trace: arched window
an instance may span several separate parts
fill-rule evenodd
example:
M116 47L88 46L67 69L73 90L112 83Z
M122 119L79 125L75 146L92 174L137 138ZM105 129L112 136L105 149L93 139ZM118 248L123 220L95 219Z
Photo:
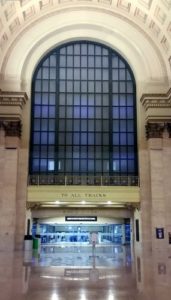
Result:
M41 60L34 73L32 85L32 111L31 134L30 159L30 174L50 173L67 175L137 175L137 153L136 130L136 112L135 81L131 70L126 61L117 53L113 50L103 45L85 41L81 41L63 45L53 50Z

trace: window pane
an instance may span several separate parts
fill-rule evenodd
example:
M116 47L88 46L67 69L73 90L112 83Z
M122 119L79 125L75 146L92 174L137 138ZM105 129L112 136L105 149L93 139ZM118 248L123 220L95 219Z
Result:
M55 94L51 93L49 95L49 104L51 105L55 105L55 101L56 97Z
M126 108L124 107L120 107L120 118L125 119L126 117Z
M112 97L112 105L114 106L118 106L119 104L119 95L118 94L114 94Z
M35 104L41 104L41 94L39 93L35 93Z
M34 129L35 131L39 131L40 129L40 119L35 119L34 124Z
M80 56L75 56L74 59L74 67L80 67Z
M133 119L133 107L128 107L127 110L127 115L128 119Z
M50 118L54 118L55 116L55 106L50 106L49 109L49 116Z
M113 123L113 132L119 132L119 121L118 120L114 120Z
M36 80L35 85L35 91L39 92L40 90L41 92L41 81L40 80Z
M39 118L41 115L41 106L35 106L34 109L34 116L35 118Z
M52 67L56 67L56 56L55 55L51 55L50 58L50 66Z
M99 119L101 118L102 114L102 108L101 107L97 107L96 110L96 118Z
M66 69L64 68L60 68L59 74L59 78L62 79L66 79Z
M54 144L55 142L55 134L51 132L48 134L48 143L50 144Z
M39 133L35 132L33 136L33 140L34 144L40 144L40 133L38 132Z
M81 67L87 67L87 61L88 63L87 56L82 56L81 59Z
M118 107L113 107L113 118L116 119L114 118L118 119L119 117L119 111Z
M41 135L41 144L47 144L48 142L48 136L47 132L42 132Z
M127 129L126 126L127 123L126 120L121 120L120 123L120 132L126 132Z
M113 136L113 144L115 145L119 145L119 134L118 133L114 133Z
M67 71L67 79L69 80L73 80L73 69L69 68L70 69L67 69L66 73Z
M118 93L119 89L119 87L118 82L113 82L112 87L112 92L114 93Z
M127 172L127 160L121 160L121 171L123 172Z
M73 62L74 64L73 57L72 56L67 56L67 67L73 67Z
M41 128L43 131L47 131L48 129L48 119L42 119L41 122Z
M121 133L120 136L120 144L122 145L126 145L127 143L127 138L125 133Z

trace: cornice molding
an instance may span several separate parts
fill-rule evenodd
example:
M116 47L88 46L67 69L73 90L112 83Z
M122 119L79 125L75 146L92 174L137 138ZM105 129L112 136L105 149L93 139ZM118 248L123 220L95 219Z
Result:
M27 94L24 92L14 92L4 91L0 90L0 106L18 106L22 109L23 107L26 103L28 99Z
M167 93L159 94L143 94L140 100L146 111L150 108L171 108L171 88L170 88Z

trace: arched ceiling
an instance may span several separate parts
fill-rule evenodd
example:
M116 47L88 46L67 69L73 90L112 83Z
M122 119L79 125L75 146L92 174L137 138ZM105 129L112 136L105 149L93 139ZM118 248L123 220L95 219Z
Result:
M51 14L55 11L62 8L82 6L86 5L89 7L102 7L107 9L123 18L131 21L138 28L144 32L153 42L158 50L161 54L171 73L171 0L0 0L0 65L3 66L2 61L8 58L8 50L12 44L16 42L25 31L26 28L30 28L33 24L43 17Z

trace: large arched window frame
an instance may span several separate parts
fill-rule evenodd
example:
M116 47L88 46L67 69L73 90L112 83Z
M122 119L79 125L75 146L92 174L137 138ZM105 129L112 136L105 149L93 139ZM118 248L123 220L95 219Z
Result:
M136 89L134 76L127 62L115 51L103 45L85 41L82 41L65 44L53 50L41 60L34 73L32 84L32 107L31 130L30 163L30 174L39 174L84 175L137 175L137 151L136 108Z

